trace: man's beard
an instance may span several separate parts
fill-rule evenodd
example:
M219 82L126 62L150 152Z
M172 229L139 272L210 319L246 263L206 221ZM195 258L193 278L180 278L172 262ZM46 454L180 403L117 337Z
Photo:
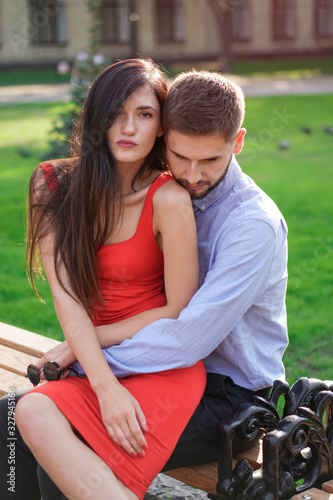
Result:
M227 174L231 163L232 158L232 154L228 163L227 167L223 173L213 185L207 183L208 186L207 189L199 194L197 194L189 189L188 189L187 185L188 185L187 181L186 181L182 179L177 179L177 180L190 194L192 200L201 199L205 197L212 191L220 184ZM205 184L204 182L203 185Z

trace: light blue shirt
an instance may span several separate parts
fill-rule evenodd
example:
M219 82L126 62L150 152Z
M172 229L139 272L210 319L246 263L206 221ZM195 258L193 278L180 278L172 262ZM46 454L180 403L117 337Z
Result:
M115 375L120 378L133 374L162 371L190 366L203 358L207 372L223 374L231 377L235 384L248 389L257 390L271 385L275 379L284 379L283 354L288 343L285 302L287 275L287 228L283 217L275 204L240 168L233 157L228 173L220 184L204 198L193 202L197 226L200 268L200 288L177 319L161 319L145 327L132 338L102 351Z

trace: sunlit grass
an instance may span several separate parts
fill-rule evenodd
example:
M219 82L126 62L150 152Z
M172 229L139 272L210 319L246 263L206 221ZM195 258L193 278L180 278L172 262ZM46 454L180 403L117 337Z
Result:
M333 127L333 118L331 112L333 101L333 95L274 97L247 99L247 112L245 124L248 130L246 146L239 158L244 170L274 199L285 216L289 227L289 280L287 300L290 343L285 356L288 381L294 381L301 376L310 376L326 379L333 378L332 360L333 348L332 342L333 268L333 246L332 223L333 218L332 183L333 135L325 131L324 127ZM289 145L285 150L280 149L281 141Z
M24 241L25 233L24 224L25 204L27 188L32 171L40 161L40 155L44 155L47 151L48 134L52 127L52 123L60 111L64 110L69 104L65 103L44 103L38 104L4 105L0 106L0 184L1 188L0 209L2 215L0 221L0 321L5 322L56 338L61 338L61 334L53 308L50 292L47 283L42 281L38 282L41 296L45 299L46 305L39 302L31 290L26 277L24 261L25 247Z
M22 85L41 84L48 84L69 83L70 78L70 74L59 74L55 68L42 68L38 69L30 68L24 69L3 69L0 73L0 86Z
M326 57L320 57L292 58L276 59L272 58L268 60L251 60L237 61L233 63L231 72L234 74L248 76L270 76L296 78L304 78L322 75L325 74L332 74L333 70L333 58L328 56Z

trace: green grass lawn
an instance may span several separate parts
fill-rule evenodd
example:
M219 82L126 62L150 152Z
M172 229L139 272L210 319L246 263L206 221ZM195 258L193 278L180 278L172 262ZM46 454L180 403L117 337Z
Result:
M275 59L261 60L253 60L235 61L232 65L231 70L232 74L247 76L261 76L265 75L274 76L287 76L296 78L327 74L332 74L333 70L333 57L308 57L306 58Z
M282 59L242 60L236 61L232 64L231 73L236 75L249 76L278 76L290 78L298 78L314 76L333 73L333 57L315 57ZM29 68L27 69L8 69L0 71L0 86L40 84L69 83L70 75L66 74L62 75L57 73L56 68ZM165 68L167 74L171 77L179 73L180 70L177 65L177 70L170 67ZM192 65L184 66L181 70L188 70L192 68ZM212 67L216 70L216 61L212 62Z
M285 356L287 379L291 383L301 376L310 376L325 379L333 379L332 357L333 353L332 335L333 269L333 237L332 232L333 210L332 196L333 186L332 166L333 148L333 135L324 131L322 127L333 126L333 95L248 98L245 125L248 130L244 150L238 157L243 168L276 202L284 214L289 226L289 284L287 300L290 343ZM24 265L24 210L27 185L32 171L39 161L38 156L46 151L48 134L54 118L70 104L56 103L0 105L0 184L1 188L0 251L0 320L24 328L56 338L61 339L61 334L53 308L50 292L46 282L39 282L40 292L47 304L42 304L33 295L26 280ZM279 148L280 141L288 141L289 147L283 150Z
M232 63L229 72L230 74L248 77L266 77L299 78L306 78L323 75L333 74L333 57L327 56L325 57L314 57L270 59L237 60ZM175 76L181 71L187 71L192 69L193 65L188 65L184 64L180 69L179 65L173 66L166 66L165 69L167 74L170 78ZM218 67L216 59L211 61L207 61L202 65L202 69L209 69L216 71ZM201 67L198 63L196 66Z
M56 68L51 69L49 68L39 69L31 68L29 69L13 69L1 70L0 75L0 86L22 85L43 84L69 83L70 79L70 74L58 74Z
M0 109L0 184L1 188L0 209L2 215L0 223L0 321L5 322L56 338L60 339L62 335L58 326L52 303L51 296L46 282L40 281L39 285L40 293L46 301L46 305L39 302L31 291L25 274L24 257L25 250L24 239L24 217L26 193L31 172L39 162L39 155L47 150L48 133L52 126L52 122L62 110L66 109L69 103L45 103L39 104L2 105ZM22 156L22 152L26 154L31 156Z

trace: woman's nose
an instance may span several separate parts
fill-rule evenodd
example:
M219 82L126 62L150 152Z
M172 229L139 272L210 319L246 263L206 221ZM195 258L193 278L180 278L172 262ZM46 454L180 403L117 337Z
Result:
M133 135L135 132L135 127L133 117L127 116L123 121L122 123L121 132L125 134L126 135Z

